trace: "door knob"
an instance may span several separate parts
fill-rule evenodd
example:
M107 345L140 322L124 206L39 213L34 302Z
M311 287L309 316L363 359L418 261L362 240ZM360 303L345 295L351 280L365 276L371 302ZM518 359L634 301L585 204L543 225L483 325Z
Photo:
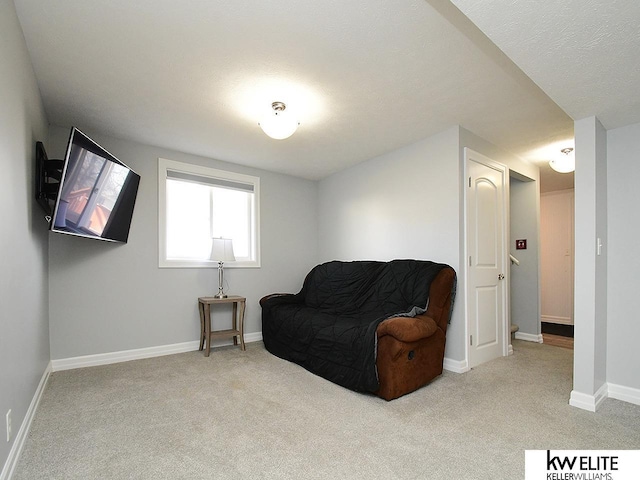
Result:
M498 275L498 279L501 280L503 280L505 277L505 275L501 273L501 274Z

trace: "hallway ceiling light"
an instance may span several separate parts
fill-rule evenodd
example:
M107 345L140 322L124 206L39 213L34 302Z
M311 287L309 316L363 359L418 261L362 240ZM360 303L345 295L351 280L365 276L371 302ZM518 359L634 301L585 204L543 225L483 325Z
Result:
M272 105L273 111L258 123L266 135L274 139L285 139L291 136L296 130L300 123L288 112L286 112L286 105L282 102L273 102Z
M565 148L561 150L562 155L558 158L550 161L549 162L550 167L557 172L562 173L569 173L575 171L575 157L573 152L574 148Z

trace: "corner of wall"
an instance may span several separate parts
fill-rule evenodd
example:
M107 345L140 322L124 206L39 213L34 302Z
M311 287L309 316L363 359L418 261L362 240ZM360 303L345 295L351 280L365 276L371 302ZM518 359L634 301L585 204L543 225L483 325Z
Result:
M570 397L569 404L574 407L588 411L595 412L599 409L603 402L607 397L607 385L603 384L593 395L591 394L584 393L573 390Z
M0 480L11 480L19 459L41 399L52 370L52 363L49 362L43 373L37 388L31 401L26 414L14 439L13 444L3 468L0 474Z

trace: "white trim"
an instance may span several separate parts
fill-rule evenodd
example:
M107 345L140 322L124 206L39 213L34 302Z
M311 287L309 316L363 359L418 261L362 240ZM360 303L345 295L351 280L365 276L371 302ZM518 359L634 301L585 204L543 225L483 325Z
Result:
M443 363L443 369L455 373L464 373L470 370L468 363L466 360L459 361L455 360L445 357Z
M565 325L569 325L573 326L574 324L573 319L569 317L562 317L545 315L541 315L541 322Z
M515 332L515 339L526 341L539 343L543 343L543 338L542 334L530 334L518 331L519 332Z
M572 390L569 402L571 406L592 412L596 412L607 397L608 387L606 382L598 390L594 395L590 395Z
M189 352L198 350L199 346L199 341L190 341L181 343L121 351L52 360L52 366L54 372L79 368L112 364L140 359L150 358L174 354ZM262 332L244 334L245 343L257 342L262 340ZM232 344L232 340L225 341L216 343L213 348Z
M261 330L260 332L246 333L244 336L245 343L261 342L263 339Z
M637 405L640 405L640 389L609 383L608 384L608 397L623 401Z
M513 349L513 345L510 343L509 342L508 349L508 354L509 356L513 355L514 351Z
M52 360L53 370L54 372L86 367L118 363L128 361L139 359L149 358L197 350L199 346L199 341L191 341L182 343L160 346L97 354L74 357Z
M254 176L171 160L159 157L158 163L158 268L216 268L218 263L207 259L200 260L172 259L166 259L166 179L168 170L187 173L250 185L253 187L253 206L251 210L253 215L251 255L254 259L239 259L233 262L225 263L225 268L261 268L260 219L260 178Z
M12 477L22 451L32 423L34 417L37 410L45 388L52 370L52 363L49 362L43 374L17 434L1 473L0 474L0 480L10 480Z

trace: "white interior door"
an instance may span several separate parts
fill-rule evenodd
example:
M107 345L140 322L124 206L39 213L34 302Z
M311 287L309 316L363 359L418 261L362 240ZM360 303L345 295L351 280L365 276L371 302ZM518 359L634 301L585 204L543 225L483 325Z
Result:
M505 195L506 167L470 150L465 148L465 154L467 170L467 252L468 258L467 277L468 337L469 366L473 367L482 363L507 354L507 337L506 307L507 283L505 278L506 272L506 199Z

